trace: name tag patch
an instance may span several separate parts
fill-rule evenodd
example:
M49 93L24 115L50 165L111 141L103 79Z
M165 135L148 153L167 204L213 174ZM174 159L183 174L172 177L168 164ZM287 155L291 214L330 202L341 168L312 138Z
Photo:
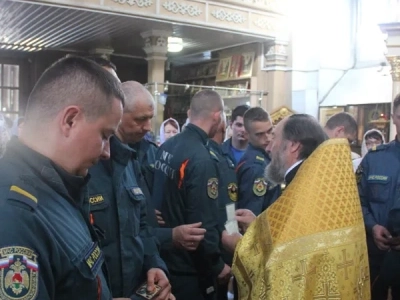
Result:
M13 247L0 248L0 299L36 299L38 291L39 277L39 267L37 261L37 256L33 250L28 248L15 246Z
M368 180L381 181L386 181L384 182L388 181L389 176L388 178L388 176L378 175L369 175L368 178Z
M104 202L104 197L101 195L93 195L95 196L90 196L89 199L89 203L92 205L96 205Z
M132 192L135 196L142 195L143 195L143 193L141 189L142 188L136 187L134 188L132 188Z

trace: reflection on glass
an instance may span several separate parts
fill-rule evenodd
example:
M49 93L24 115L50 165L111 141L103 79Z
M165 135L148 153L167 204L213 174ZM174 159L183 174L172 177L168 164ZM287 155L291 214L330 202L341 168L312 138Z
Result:
M2 78L2 86L5 87L19 87L19 66L17 65L9 65L5 64L4 66L3 64L3 71L0 75L4 76Z

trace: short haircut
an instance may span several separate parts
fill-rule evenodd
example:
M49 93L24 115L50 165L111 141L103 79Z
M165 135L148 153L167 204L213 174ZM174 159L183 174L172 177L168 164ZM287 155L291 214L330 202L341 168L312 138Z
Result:
M112 105L112 101L116 98L121 101L123 105L125 97L120 84L117 78L94 62L81 57L69 56L58 61L48 68L39 79L29 97L24 121L28 124L36 123L40 124L44 121L48 121L55 117L61 110L68 106L73 105L79 106L89 120L95 119L109 112Z
M393 101L393 112L395 111L400 104L400 93L396 95Z
M135 103L139 102L140 101L148 101L148 102L153 104L153 106L155 105L153 97L149 91L148 92L147 88L140 83L135 81L127 81L122 83L122 89L125 95L125 102L124 113L131 112L134 110Z
M266 122L271 121L270 115L269 115L267 111L260 107L255 107L248 109L244 114L243 119L244 117L244 125L245 129L249 132L251 123L256 121L261 122Z
M357 123L353 116L349 113L345 112L341 112L335 114L329 118L326 124L326 127L331 130L335 129L335 128L340 126L344 126L344 131L349 134L353 134L353 133L357 132L357 127L358 129Z
M365 136L365 140L371 139L372 138L383 142L383 138L381 134L380 133L376 131L373 131L369 133Z
M220 95L216 92L212 90L203 90L196 93L192 98L190 106L190 118L193 119L202 118L206 118L213 112L223 111L224 107L223 106L223 101Z
M250 106L246 105L240 105L236 107L235 107L233 111L232 110L231 122L234 123L232 122L236 121L237 117L244 117L244 115L246 112L246 111L250 109Z
M299 142L302 146L299 155L298 159L304 159L308 158L317 147L326 140L328 139L328 137L321 126L315 118L309 115L305 114L294 114L287 118L287 119L282 130L282 136L283 140L295 142Z
M88 56L86 58L95 62L102 67L110 68L117 72L117 69L115 64L114 64L110 61L100 56Z
M173 127L177 130L178 130L178 126L175 121L170 119L171 120L166 121L164 124L164 130L167 125L171 125Z

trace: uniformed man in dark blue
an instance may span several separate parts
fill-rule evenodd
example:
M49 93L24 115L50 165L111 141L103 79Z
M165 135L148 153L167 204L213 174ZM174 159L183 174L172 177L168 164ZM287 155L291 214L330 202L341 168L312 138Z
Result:
M178 300L192 300L215 299L216 282L226 282L230 277L230 267L223 261L220 251L220 234L218 218L219 200L219 183L217 166L218 158L210 150L208 146L209 138L213 137L221 123L224 105L220 96L214 91L205 90L199 92L192 98L189 113L190 122L182 132L171 138L161 145L156 155L153 197L157 195L156 189L161 197L161 211L165 222L168 227L173 227L192 223L201 222L203 228L207 230L204 239L195 251L176 249L161 252L170 272L173 292Z
M216 156L218 160L216 162L217 166L219 185L219 196L218 200L219 210L218 221L219 219L220 235L225 229L225 224L228 219L226 206L232 204L235 206L238 199L238 190L237 179L235 170L235 166L229 155L224 153L221 146L224 140L226 132L226 117L224 113L223 120L217 132L212 139L210 139L208 144L212 155ZM228 285L227 283L225 284L221 284L217 286L217 299L222 300L227 299ZM232 265L233 255L225 250L221 244L221 251L224 262L230 266Z
M195 250L200 242L204 237L205 230L200 227L202 223L180 225L173 228L165 226L161 213L157 211L158 214L156 218L155 207L157 206L151 196L151 191L153 184L145 178L151 178L152 183L155 150L157 149L155 145L144 139L145 134L151 129L151 121L154 115L154 110L155 104L152 96L146 88L140 83L133 81L129 81L122 84L126 98L127 105L124 109L121 123L118 130L124 141L133 147L137 152L137 156L133 161L141 174L141 178L137 178L139 185L147 200L147 216L148 224L154 228L154 233L160 246L164 248L172 249L173 247L184 248L188 250Z
M109 158L109 138L116 131L122 115L124 96L118 80L95 63L85 59L74 57L69 57L59 61L46 70L35 86L28 100L25 118L25 125L18 139L13 139L9 144L4 157L0 161L0 257L1 265L0 298L5 300L10 299L58 299L112 299L103 269L104 256L98 245L98 238L89 221L89 200L87 196L88 169L99 160Z
M248 147L237 167L237 177L239 189L239 195L238 208L251 210L255 215L259 215L263 211L273 202L274 195L280 195L280 190L277 191L278 188L272 189L264 178L264 170L271 160L265 150L270 143L273 126L269 115L261 106L248 109L244 115L244 125L248 135L249 143Z
M372 286L372 299L388 299L388 292L390 287L392 299L400 299L400 287L399 280L400 268L399 264L400 260L400 244L398 239L399 233L398 215L400 191L399 192L400 169L400 95L396 95L393 104L393 121L396 127L397 135L395 140L387 144L381 145L371 149L363 159L356 173L367 236L367 241L369 256L371 282Z
M111 160L103 161L93 167L89 171L91 178L89 185L89 201L91 205L91 215L93 224L102 232L103 237L101 244L108 266L113 297L117 298L124 297L132 299L144 299L136 293L142 283L146 281L148 292L154 291L156 284L163 289L152 299L159 300L175 299L170 293L171 289L166 273L167 269L165 263L161 260L152 230L147 226L146 198L139 185L140 169L135 167L136 152L128 146L129 139L125 139L126 135L126 127L120 126L115 136L111 138L110 143ZM132 110L132 98L126 97L124 112ZM123 83L122 88L125 94L129 93Z
M240 105L235 108L232 112L231 118L230 125L232 132L232 136L223 143L222 148L224 155L228 155L231 160L237 165L244 154L247 148L248 144L248 139L246 131L244 127L243 117L245 113L250 107L247 105Z

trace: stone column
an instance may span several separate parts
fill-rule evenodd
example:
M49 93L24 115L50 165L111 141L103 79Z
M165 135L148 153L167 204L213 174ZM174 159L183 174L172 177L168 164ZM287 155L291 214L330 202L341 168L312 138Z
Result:
M140 34L145 42L144 50L147 56L146 60L148 61L148 83L159 83L156 85L149 85L149 90L153 95L156 102L155 111L155 117L152 124L153 130L157 137L159 134L159 129L164 117L164 106L158 102L158 95L163 92L164 87L162 84L165 80L165 63L167 59L168 47L168 37L172 35L173 32L157 30L150 30Z
M268 111L272 111L277 108L284 105L290 107L291 107L290 98L290 85L287 78L288 50L288 42L276 40L271 43L267 44L264 65L264 71L267 71L266 78L268 95L266 107Z
M380 27L383 33L387 34L387 38L386 42L387 48L387 53L386 57L391 66L391 71L393 83L392 88L392 100L398 94L400 93L400 23L393 23L381 24ZM390 123L390 140L394 139L396 134L396 130L391 118Z

